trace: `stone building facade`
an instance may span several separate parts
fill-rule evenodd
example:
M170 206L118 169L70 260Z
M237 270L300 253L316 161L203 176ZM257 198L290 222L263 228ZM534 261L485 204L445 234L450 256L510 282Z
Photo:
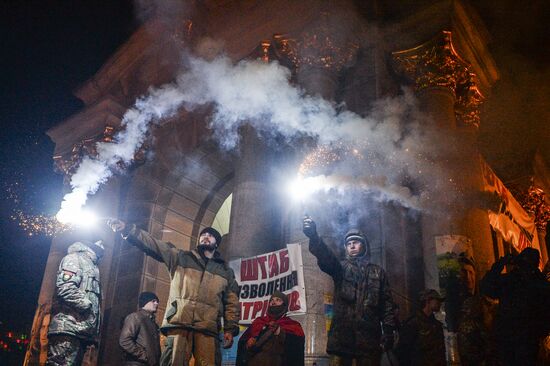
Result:
M308 92L342 104L358 114L365 114L375 100L398 94L402 85L412 86L424 112L467 147L475 145L481 106L499 75L487 47L488 35L473 10L461 1L400 1L374 2L330 1L235 1L209 0L191 5L182 13L150 17L76 94L86 104L83 110L47 132L55 143L56 168L69 178L84 154L94 154L93 144L98 140L108 141L119 128L123 113L150 87L170 82L180 69L181 50L189 49L204 53L205 36L222 44L231 60L258 59L267 62L275 60L292 69L293 81ZM135 222L159 238L186 250L193 247L201 228L216 224L226 233L222 250L227 259L257 255L303 239L300 228L301 212L286 207L269 169L295 161L301 152L289 148L278 152L263 144L250 128L243 128L239 154L222 152L208 136L208 108L188 112L182 111L151 129L149 140L126 173L109 181L90 201L90 205L107 216ZM435 237L445 235L463 235L471 240L478 270L483 273L504 250L502 241L491 227L484 207L449 212L446 218L414 215L398 204L364 202L374 208L362 221L370 239L373 260L386 268L403 316L410 313L416 294L425 287L437 286ZM135 309L139 291L154 291L161 297L159 316L160 322L168 293L169 276L162 265L106 232L106 254L100 268L103 284L103 325L99 349L89 353L87 364L118 365L121 357L117 342L121 319ZM330 279L321 273L304 243L304 270L306 275L308 314L299 319L305 327L307 364L325 362L326 322L324 307L332 292ZM55 271L71 239L62 234L54 239L44 277L26 364L42 364L45 360L45 333L54 285ZM536 160L532 175L527 174L515 193L538 222L540 242L545 243L545 225L549 212L544 192L549 190L549 170L542 159ZM465 149L464 158L469 170L453 177L464 190L475 192L483 188L479 154L475 149ZM336 247L337 234L322 230L329 219L324 212L314 212L322 232ZM540 246L547 260L546 246Z

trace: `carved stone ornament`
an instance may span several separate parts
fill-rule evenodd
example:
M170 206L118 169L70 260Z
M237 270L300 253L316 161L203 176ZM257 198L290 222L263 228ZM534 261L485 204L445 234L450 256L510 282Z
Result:
M546 203L545 197L547 196L544 190L532 184L527 191L522 191L515 189L514 194L520 203L525 210L527 212L534 217L537 229L542 231L546 230L547 223L550 221L550 205Z
M455 97L455 111L457 119L467 125L479 127L480 117L479 108L484 99L477 85L477 78L470 65L459 56L452 43L451 31L444 31L431 40L414 48L392 53L392 63L395 71L413 83L417 91L433 88L448 88Z
M117 130L111 126L106 126L102 134L100 134L94 137L85 139L73 145L70 153L63 155L58 155L53 157L55 170L60 173L64 174L66 180L70 180L70 178L76 171L84 156L96 157L98 155L97 148L97 143L102 142L107 143L111 143ZM134 163L140 164L145 161L145 153L149 146L145 142L140 149L134 154Z
M194 35L194 22L190 19L184 19L178 23L176 23L177 25L171 33L173 40L178 44L183 46L189 43L192 39Z
M276 51L273 46L273 41L267 39L260 42L260 43L251 54L246 57L246 59L253 59L267 63L276 60L284 64L285 59L281 59L280 55Z
M330 12L324 11L321 15L319 21L312 27L300 34L296 40L284 35L274 35L275 47L278 54L287 59L297 68L308 66L330 69L337 72L353 63L360 45L350 39L339 36L340 32L331 29L330 20Z

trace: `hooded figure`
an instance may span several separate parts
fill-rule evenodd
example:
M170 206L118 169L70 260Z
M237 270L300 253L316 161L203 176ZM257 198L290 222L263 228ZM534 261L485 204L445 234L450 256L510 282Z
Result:
M344 365L356 360L357 365L379 365L382 352L381 343L386 351L393 347L395 323L395 307L385 272L380 266L369 262L369 246L366 236L359 230L351 230L345 235L344 242L347 256L343 259L337 258L318 235L315 222L306 216L303 222L303 232L309 239L309 250L316 257L320 269L331 276L334 282L334 294L333 317L327 343L327 352L330 356L330 365Z
M49 344L47 365L80 365L87 345L96 344L100 327L101 301L101 290L98 263L104 252L104 248L101 241L93 242L82 241L73 243L68 249L68 253L61 261L57 275L56 286L56 292L51 314L51 319L48 331Z
M303 330L300 323L286 316L288 309L288 296L279 291L275 291L272 295L269 301L269 306L266 315L255 319L251 325L240 338L236 365L241 366L304 366L304 350L305 338Z

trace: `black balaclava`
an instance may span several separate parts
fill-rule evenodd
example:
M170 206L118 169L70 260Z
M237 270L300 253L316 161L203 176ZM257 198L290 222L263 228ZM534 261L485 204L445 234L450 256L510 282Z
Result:
M283 300L283 304L282 304L278 306L269 306L267 313L272 317L278 319L285 315L288 310L288 296L280 291L276 290L272 295L270 299L271 301L271 298L275 297L279 298Z

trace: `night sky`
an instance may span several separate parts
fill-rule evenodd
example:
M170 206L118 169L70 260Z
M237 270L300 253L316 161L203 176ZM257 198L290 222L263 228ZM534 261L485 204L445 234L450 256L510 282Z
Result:
M32 214L56 214L61 199L62 176L54 173L52 157L54 145L44 132L83 107L82 103L71 94L74 89L93 75L113 52L130 36L137 23L133 19L133 6L130 0L102 1L4 1L0 4L2 45L0 94L1 98L1 151L0 180L3 197L0 208L0 318L3 329L30 332L36 304L51 239L43 236L28 237L10 217L16 208Z
M71 94L73 90L92 76L116 49L128 38L138 25L134 17L134 8L131 0L101 1L8 1L0 5L2 47L0 92L1 98L1 151L0 180L3 197L0 204L0 311L1 329L29 332L31 326L51 239L43 236L29 237L10 218L15 208L31 213L55 214L61 200L62 176L53 172L53 144L45 134L46 130L82 108L82 103ZM548 144L540 139L550 136L548 101L550 80L549 65L549 0L537 0L528 2L483 0L474 3L493 36L492 51L502 74L502 79L494 88L493 103L488 106L488 121L481 129L481 140L487 142L495 139L502 143L484 146L489 162L509 157L511 150L529 155L534 147L545 148ZM509 150L519 134L523 134L522 143ZM503 118L508 121L506 129L501 128ZM500 4L498 10L492 6L496 3Z

